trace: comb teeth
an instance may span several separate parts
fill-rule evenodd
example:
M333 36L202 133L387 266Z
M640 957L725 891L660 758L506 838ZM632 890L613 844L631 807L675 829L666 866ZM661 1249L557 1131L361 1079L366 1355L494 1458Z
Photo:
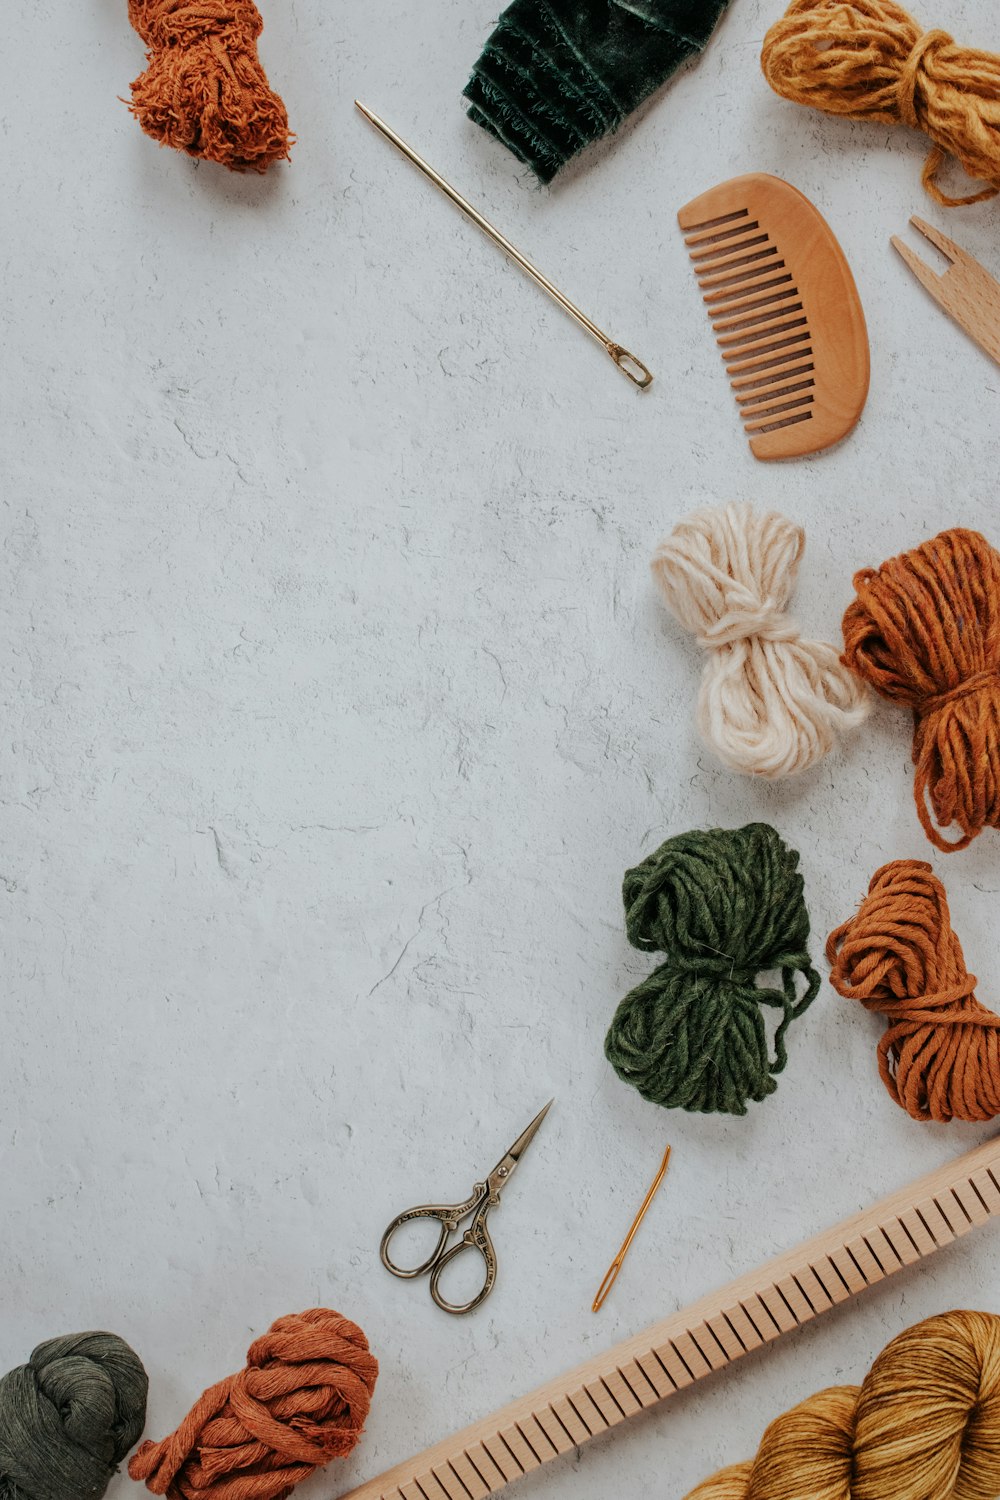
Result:
M748 435L752 437L811 420L815 398L815 369L809 321L794 277L767 229L746 208L687 227L685 240Z

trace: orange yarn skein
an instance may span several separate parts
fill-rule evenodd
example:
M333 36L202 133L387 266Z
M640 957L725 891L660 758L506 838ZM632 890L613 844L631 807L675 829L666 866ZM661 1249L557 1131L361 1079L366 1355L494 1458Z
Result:
M362 1434L379 1368L361 1328L334 1311L319 1308L278 1319L249 1349L247 1368L207 1389L172 1435L157 1443L146 1441L129 1462L129 1475L168 1500L285 1500L296 1484L333 1459L349 1455Z
M922 825L931 843L945 852L964 848L986 827L1000 827L1000 556L979 532L957 528L942 533L913 550L854 575L856 596L843 617L844 663L869 683L882 697L912 708L915 722L912 756L915 765L914 796ZM939 828L957 824L962 837L948 843Z
M257 53L257 39L264 26L253 0L128 0L129 21L147 44L147 70L131 84L131 109L145 133L162 143L195 157L220 163L233 171L253 170L262 173L274 162L287 158L294 138L290 133L286 106L270 87Z
M887 864L876 872L858 912L829 935L826 952L832 966L831 983L841 996L859 1001L867 1010L884 1014L889 1021L878 1047L879 1072L891 1096L916 1120L984 1122L1000 1113L1000 1017L982 1006L975 996L976 979L966 968L960 941L952 928L945 889L925 861L903 860Z
M1000 56L957 44L941 29L925 30L894 0L793 0L785 15L770 28L764 40L761 62L766 79L778 95L847 118L905 125L922 130L934 142L921 174L925 190L942 205L953 206L990 199L1000 191ZM936 175L948 156L956 158L968 175L989 185L983 190L964 197L949 197L936 185Z

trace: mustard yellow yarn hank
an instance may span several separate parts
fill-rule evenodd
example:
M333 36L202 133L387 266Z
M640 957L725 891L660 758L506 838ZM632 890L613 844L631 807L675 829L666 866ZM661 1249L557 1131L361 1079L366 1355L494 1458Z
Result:
M985 1312L955 1311L927 1319L899 1335L879 1355L861 1386L838 1386L821 1391L769 1424L754 1460L729 1466L697 1486L686 1500L994 1500L1000 1493L1000 1317Z
M905 125L922 130L934 142L921 174L925 189L941 205L953 206L986 200L1000 192L1000 56L958 44L942 29L925 30L895 0L793 0L785 15L770 28L764 40L761 63L767 81L778 94L795 102L854 119ZM950 197L937 184L937 174L947 158L955 158L971 178L988 184L981 190L963 197Z

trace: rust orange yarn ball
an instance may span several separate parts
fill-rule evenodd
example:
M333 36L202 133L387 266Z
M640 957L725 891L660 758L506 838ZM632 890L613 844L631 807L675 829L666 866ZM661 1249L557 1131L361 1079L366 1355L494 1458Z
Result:
M1000 1114L1000 1018L975 998L976 977L967 971L960 941L952 928L945 888L926 862L902 859L883 866L872 877L867 894L856 914L830 934L827 945L832 985L841 994L886 1017L888 1023L878 1046L879 1073L891 1095L915 1120L983 1122Z
M147 70L131 84L131 110L148 136L194 157L217 162L232 170L265 172L273 162L288 158L292 141L286 108L280 97L271 89L257 53L257 41L264 24L253 0L129 0L129 20L147 45Z
M911 709L914 718L913 759L915 767L914 793L918 814L929 840L942 851L964 849L985 827L1000 827L1000 555L979 532L955 527L912 550L854 575L856 597L843 616L844 663L869 683L880 696ZM947 839L942 830L955 825L959 837Z
M330 1309L318 1308L280 1318L249 1349L246 1368L214 1385L202 1395L174 1433L159 1442L145 1442L129 1462L129 1475L168 1500L284 1500L299 1482L335 1458L347 1457L362 1435L379 1369L360 1327Z

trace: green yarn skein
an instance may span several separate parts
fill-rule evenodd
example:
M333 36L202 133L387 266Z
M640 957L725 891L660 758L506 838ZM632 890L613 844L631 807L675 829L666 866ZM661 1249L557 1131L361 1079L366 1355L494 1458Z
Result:
M55 1338L36 1347L28 1362L0 1378L0 1500L101 1500L119 1464L141 1436L145 1421L148 1380L142 1362L125 1341L110 1333L92 1332Z
M820 977L811 964L807 945L810 927L796 851L789 849L771 825L756 822L734 830L691 831L670 839L623 878L627 939L639 950L664 953L666 960L620 1002L606 1037L605 1054L618 1075L647 1099L668 1108L745 1115L748 1101L761 1102L776 1089L775 1077L786 1066L785 1032L819 992ZM781 1011L770 1059L762 1006ZM781 989L760 986L757 975L769 971L781 973ZM805 993L797 997L797 975L806 980Z

